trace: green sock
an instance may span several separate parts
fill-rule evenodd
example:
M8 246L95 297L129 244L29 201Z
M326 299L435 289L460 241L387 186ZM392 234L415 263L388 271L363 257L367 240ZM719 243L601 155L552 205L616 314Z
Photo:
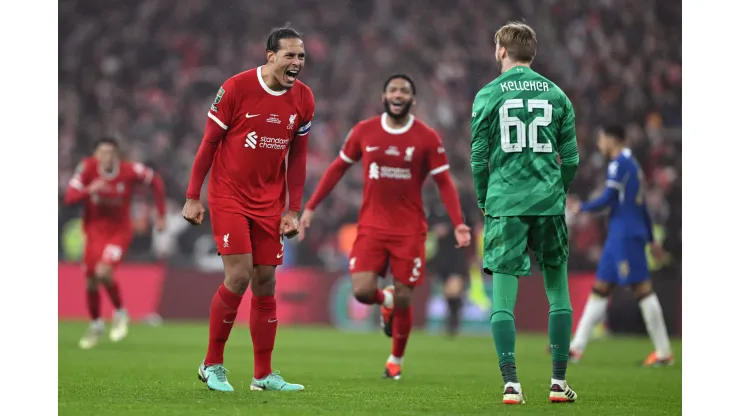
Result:
M569 296L567 274L567 262L558 266L546 266L542 268L545 281L545 287L550 306L548 328L549 339L552 352L553 370L553 379L564 380L568 362L572 327L572 309Z
M515 343L516 333L514 321L514 310L518 288L518 277L505 274L493 273L493 309L490 321L494 342L499 360L499 364L504 382L518 382L515 364Z

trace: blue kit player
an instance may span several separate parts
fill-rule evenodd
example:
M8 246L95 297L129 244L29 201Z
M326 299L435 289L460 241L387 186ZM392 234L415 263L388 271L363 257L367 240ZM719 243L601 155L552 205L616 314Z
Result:
M595 326L605 319L609 296L617 285L625 285L630 287L637 299L647 330L655 349L642 364L646 366L660 366L674 363L661 306L651 284L645 247L649 244L655 258L662 257L662 249L659 243L653 240L651 219L644 200L645 185L642 169L625 144L625 132L621 126L608 126L601 129L598 139L599 150L610 160L607 171L606 188L601 196L588 202L571 204L570 210L575 213L609 209L609 230L597 272L597 278L571 344L570 355L572 361L580 360Z

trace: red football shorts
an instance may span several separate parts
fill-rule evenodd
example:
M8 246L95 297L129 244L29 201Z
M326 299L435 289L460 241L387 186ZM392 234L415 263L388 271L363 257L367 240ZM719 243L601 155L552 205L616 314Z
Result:
M281 216L264 217L250 216L243 213L236 213L224 210L211 206L211 220L214 239L221 255L242 254L252 254L254 265L281 265L283 254L283 242L280 230Z
M83 264L86 273L93 273L98 263L103 263L114 267L118 266L124 257L133 237L130 233L111 234L99 233L101 234L89 233L86 237L85 249L83 259Z
M371 271L379 275L383 276L389 265L391 273L396 280L406 285L413 286L420 285L424 279L426 234L396 236L372 234L360 231L356 238L350 254L350 273Z

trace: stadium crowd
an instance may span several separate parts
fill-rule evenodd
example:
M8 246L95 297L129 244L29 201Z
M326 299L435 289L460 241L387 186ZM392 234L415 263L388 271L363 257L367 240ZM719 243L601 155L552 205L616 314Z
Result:
M648 202L656 222L666 228L666 247L675 259L681 257L681 3L652 0L506 0L487 2L471 0L366 0L274 0L267 2L184 0L134 0L102 2L70 0L59 3L59 199L78 161L91 151L93 142L102 135L110 135L121 141L129 158L146 162L164 177L172 220L178 220L192 163L205 126L206 113L221 83L233 74L264 63L265 38L271 28L288 24L304 33L308 60L300 79L313 89L316 99L316 117L311 131L306 200L326 167L335 157L349 129L358 121L381 111L380 93L384 79L393 72L406 72L414 78L418 89L416 115L439 131L445 143L469 223L480 225L469 166L470 142L469 120L473 97L479 88L497 76L493 53L493 31L508 20L524 20L538 31L539 53L532 67L558 84L572 100L576 111L581 167L570 191L576 198L590 198L601 192L607 163L595 148L594 133L600 122L619 122L627 126L630 143L642 164L649 182ZM362 175L360 169L353 169L320 208L307 243L298 247L298 264L317 264L336 258L336 232L342 224L354 221L360 203ZM572 268L594 269L605 231L603 218L585 215L570 219ZM158 255L186 261L196 238L209 232L209 228L186 229L184 221L169 221L170 243L156 244ZM145 218L150 206L142 201L138 206L140 235L132 246L131 257L146 259L153 241ZM60 239L78 211L60 205ZM430 203L438 196L430 191Z

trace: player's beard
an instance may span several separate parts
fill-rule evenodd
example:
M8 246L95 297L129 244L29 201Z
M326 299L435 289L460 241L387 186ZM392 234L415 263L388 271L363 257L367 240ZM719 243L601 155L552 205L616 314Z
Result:
M408 114L412 104L412 100L402 106L401 110L398 114L394 114L391 110L389 101L386 99L384 99L383 102L386 113L391 117L396 120L401 120L405 118Z

